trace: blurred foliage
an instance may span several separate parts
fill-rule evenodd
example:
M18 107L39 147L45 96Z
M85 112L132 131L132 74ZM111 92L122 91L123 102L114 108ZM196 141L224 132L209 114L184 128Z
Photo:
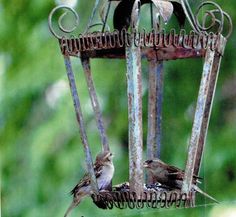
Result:
M62 58L57 41L52 37L48 30L47 21L48 14L55 5L53 1L1 0L0 5L0 117L1 165L2 169L1 186L2 216L7 217L21 217L62 216L70 202L71 198L68 193L81 177L85 171L84 158L77 125ZM204 205L193 209L145 210L116 210L107 211L99 210L88 197L78 208L74 210L71 216L157 216L227 216L222 213L235 213L235 208L236 192L236 159L235 155L236 127L236 31L234 31L228 43L222 63L212 113L201 172L204 182L202 188L222 202L223 206L203 206L209 202L199 195L198 204ZM162 159L183 168L186 158L188 141L190 136L193 114L201 75L203 59L173 61L165 63L165 77L163 123L163 136ZM116 171L113 182L115 184L128 180L128 172L127 127L126 66L124 60L92 60L92 66L93 74L105 121L111 147L115 155L114 163L116 167ZM89 99L85 81L79 60L74 58L73 63L78 81L78 87L84 112L86 125L93 156L100 151L100 143ZM80 0L76 8L80 15L83 29L90 15L93 2ZM143 93L144 109L144 126L146 126L147 108L147 63L143 60L143 69L144 89ZM236 1L228 1L218 0L218 2L231 16L236 24Z

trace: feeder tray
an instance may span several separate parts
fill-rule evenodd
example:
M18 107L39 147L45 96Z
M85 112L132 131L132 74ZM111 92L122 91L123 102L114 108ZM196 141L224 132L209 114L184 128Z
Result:
M111 209L115 207L121 209L129 208L132 209L136 208L139 209L146 207L151 208L168 208L173 207L177 208L190 206L193 201L193 196L192 192L189 196L185 193L181 193L181 190L172 190L167 187L160 184L153 184L145 185L141 194L137 196L136 192L130 191L129 186L125 183L118 187L114 187L112 191L101 191L97 194L92 195L93 202L100 208L105 209Z
M92 32L91 29L98 24L93 22L100 0L96 0L88 25L84 33L77 36L71 34L77 28L68 29L64 27L62 22L67 12L74 14L76 26L79 24L79 17L75 10L66 6L59 6L53 9L49 16L49 27L51 32L59 41L60 48L64 59L78 123L85 155L88 173L90 174L93 192L92 199L97 206L104 209L121 208L141 208L145 206L154 208L183 207L195 206L195 194L192 190L192 181L193 174L198 175L207 132L216 83L220 65L228 37L232 32L232 21L228 14L222 10L218 4L208 1L201 3L194 16L191 8L187 0L175 1L181 8L192 30L188 34L184 28L177 32L174 28L167 32L161 27L162 19L166 20L165 7L161 8L164 2L169 8L166 13L171 10L172 1L148 0L119 1L118 8L123 4L132 2L130 13L126 13L123 18L126 23L123 28L106 31L109 12L113 1L107 1L108 5L105 18L101 18L101 30ZM143 176L142 155L143 149L142 118L142 93L141 58L147 58L149 65L149 86L147 151L147 159L160 158L161 138L162 102L163 94L163 61L170 60L192 58L200 57L205 59L194 118L182 189L169 189L164 186L150 187L155 184L151 174L147 174L147 184L143 185ZM92 77L90 62L92 58L126 59L127 65L127 82L129 133L129 187L116 188L111 191L98 191L93 168L93 163L84 123L72 65L70 60L71 56L80 57L87 83L92 105L94 111L103 150L110 150L109 145L102 118L101 112ZM148 31L144 30L139 31L139 23L140 7L146 3L150 3L152 22L152 30ZM63 34L59 35L53 26L52 18L55 13L63 9L68 11L58 18L58 28ZM204 11L202 22L198 21L200 12ZM224 29L228 22L228 33L222 35ZM212 23L207 26L207 20L210 16ZM215 7L212 10L203 10L209 6Z

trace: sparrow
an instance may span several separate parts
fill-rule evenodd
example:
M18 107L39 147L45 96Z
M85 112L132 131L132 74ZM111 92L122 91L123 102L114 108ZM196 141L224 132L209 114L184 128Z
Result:
M146 160L143 165L153 176L156 180L158 182L164 185L173 189L181 189L182 187L184 176L184 171L174 166L169 165L165 163L159 159L155 158L155 159ZM192 189L201 194L205 196L218 203L218 201L206 193L201 190L196 184L201 183L199 179L201 179L201 178L195 175L193 175L193 180Z
M99 191L107 189L107 188L110 184L113 177L114 171L114 167L112 159L113 157L112 153L108 151L106 151L99 153L96 157L96 158L94 166L94 170L98 186ZM67 210L64 216L65 217L67 217L70 211L78 205L84 197L89 196L92 194L91 182L89 174L88 173L83 176L83 177L76 186L72 189L71 193L73 196L73 200L71 204Z
M114 12L113 21L113 25L114 29L121 31L123 28L127 30L130 26L131 19L131 15L133 7L135 0L123 0L121 1L120 1L116 8ZM164 2L166 1L171 3L173 6L173 12L176 17L180 27L183 27L185 23L186 17L180 0L165 0ZM149 3L153 2L150 0L141 0L141 5ZM157 1L156 1L157 3L159 2Z

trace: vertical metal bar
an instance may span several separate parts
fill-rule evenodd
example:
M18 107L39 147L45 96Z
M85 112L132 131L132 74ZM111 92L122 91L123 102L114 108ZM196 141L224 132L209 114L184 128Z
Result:
M142 125L142 86L141 63L141 51L139 46L135 46L135 41L138 34L132 34L138 30L139 18L139 7L140 1L136 0L133 7L132 16L132 26L131 43L130 47L126 47L127 74L127 85L128 83L127 91L128 99L129 133L129 170L130 190L136 192L139 197L143 189L143 169L142 154L143 150Z
M215 91L218 78L219 71L222 57L220 54L217 54L215 53L212 65L212 69L209 83L209 89L207 95L206 102L206 106L203 117L203 121L200 133L199 140L199 144L198 148L197 153L194 170L194 174L199 174L200 165L201 163L203 150L207 134L209 123L212 107Z
M150 159L157 157L157 131L156 132L157 120L157 73L156 68L157 70L157 64L156 60L153 60L153 59L149 61L149 82L148 109L148 124L147 143L147 158Z
M129 169L130 185L130 189L138 193L143 187L143 178L142 155L143 149L142 126L142 94L141 67L140 48L132 46L126 48L127 61L127 65L128 99L129 125L129 160L130 167Z
M97 125L101 139L101 142L103 146L103 150L105 151L109 151L110 150L107 137L105 130L104 125L102 118L102 115L95 88L91 72L90 63L89 58L81 57L81 61L86 79L87 84L91 101L92 106L95 114Z
M209 47L206 52L205 61L203 71L197 103L194 120L190 142L189 146L188 157L186 166L185 171L185 175L182 190L185 193L189 193L191 189L193 173L194 174L198 175L200 163L201 162L202 154L205 142L209 120L216 84L221 58L220 54L217 53L217 51L212 51Z
M148 3L150 4L150 8L151 20L151 28L155 27L154 26L154 22L153 18L154 20L153 15L153 3L152 2Z
M76 85L75 79L70 60L70 57L66 55L64 55L64 62L66 67L67 75L69 81L71 93L73 99L74 107L78 124L79 124L80 135L83 146L86 159L87 170L89 174L91 179L91 183L92 189L94 193L98 193L98 188L96 178L95 176L93 162L91 152L89 146L83 118L81 109L80 102Z
M161 138L161 130L162 112L163 90L163 62L155 59L153 59L149 61L149 86L148 107L148 125L147 146L147 155L148 159L155 158L160 158Z
M149 61L149 86L148 109L148 123L147 146L147 159L158 158L160 158L161 140L161 133L162 111L163 89L163 62L156 59L152 59L150 60ZM147 175L147 182L150 183L156 182L155 181L149 172Z
M163 93L163 61L158 61L157 65L156 66L157 91L157 110L156 119L157 117L156 130L157 150L155 155L153 156L159 158L160 158L161 152L161 142L162 134L161 136L162 130L161 132L162 120L162 111Z
M158 61L157 58L149 60L149 102L148 106L150 107L150 111L148 111L148 122L148 126L151 132L150 131L150 135L151 137L149 142L149 136L148 134L147 143L147 155L148 159L153 158L160 158L161 142L161 132L162 110L163 88L163 61ZM161 23L160 16L159 12L156 7L151 7L151 11L152 17L151 15L152 23L152 28L157 29L159 32L161 29ZM149 131L148 129L148 133L149 135ZM155 140L155 142L153 141L151 140Z

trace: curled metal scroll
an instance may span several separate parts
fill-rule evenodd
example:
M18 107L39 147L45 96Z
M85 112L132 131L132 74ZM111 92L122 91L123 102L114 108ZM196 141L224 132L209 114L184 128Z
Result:
M228 39L232 32L233 24L232 26L232 21L229 15L221 9L221 7L216 3L211 1L207 1L202 3L198 6L198 7L194 17L194 24L193 26L195 31L202 33L208 34L209 31L214 31L215 34L222 34L223 31L226 25L225 22L226 19L228 22L228 30L226 36L223 36L227 39ZM202 22L199 21L199 17L201 11L203 15ZM207 11L207 6L211 6L215 8ZM207 19L211 18L211 23L207 25Z
M221 7L216 3L211 1L207 1L200 4L194 16L193 12L187 0L179 0L182 6L185 14L193 30L194 31L199 34L204 34L208 35L210 31L211 33L213 30L215 34L220 34L225 33L225 38L228 39L232 32L232 21L229 15L221 9ZM58 25L58 29L64 33L72 33L76 29L79 24L79 17L76 11L72 8L65 5L61 5L54 8L49 15L48 21L50 30L53 35L58 39L62 39L62 35L61 37L58 33L57 34L54 27L53 29L52 20L53 16L58 10L63 9L68 10L62 14L57 21ZM68 12L72 13L74 16L75 22L74 26L69 29L64 26L62 22ZM91 19L89 23L85 32L85 35L88 34L88 30L92 29L94 26L101 25L103 30L102 31L103 33L106 27L109 33L110 29L106 22L102 21L101 23L96 23L91 26ZM140 6L140 0L136 0L133 7L132 16L132 24L138 17L138 13ZM208 11L206 6L213 6L214 9ZM203 15L202 22L199 21L200 15L202 11ZM207 27L207 21L210 17L211 22ZM132 32L137 31L137 27L134 27ZM97 4L95 8L97 8ZM123 30L119 31L122 32Z
M66 9L67 11L62 14L58 19L57 24L58 22L58 27L62 32L67 33L71 33L76 29L79 24L79 16L76 11L72 8L68 6L64 5L62 5L55 7L50 13L48 19L48 23L50 32L58 39L62 39L63 36L58 35L53 27L52 20L54 15L57 11L62 9ZM75 21L75 25L71 28L69 29L62 25L63 20L68 13L68 12L72 13L74 15Z
M214 33L221 34L222 34L225 24L225 18L227 19L228 23L228 31L225 37L225 38L229 38L232 32L232 21L230 17L227 13L223 11L219 5L214 2L208 1L201 3L198 8L195 15L196 24L200 30L201 31L206 32L211 30L214 28L216 28L216 32ZM199 22L199 15L202 10L204 14L202 21L202 23ZM213 9L204 11L204 7L206 7L207 6L212 6L215 8ZM206 22L208 18L211 18L211 23L207 26L206 27ZM217 18L217 14L218 16L220 18Z

